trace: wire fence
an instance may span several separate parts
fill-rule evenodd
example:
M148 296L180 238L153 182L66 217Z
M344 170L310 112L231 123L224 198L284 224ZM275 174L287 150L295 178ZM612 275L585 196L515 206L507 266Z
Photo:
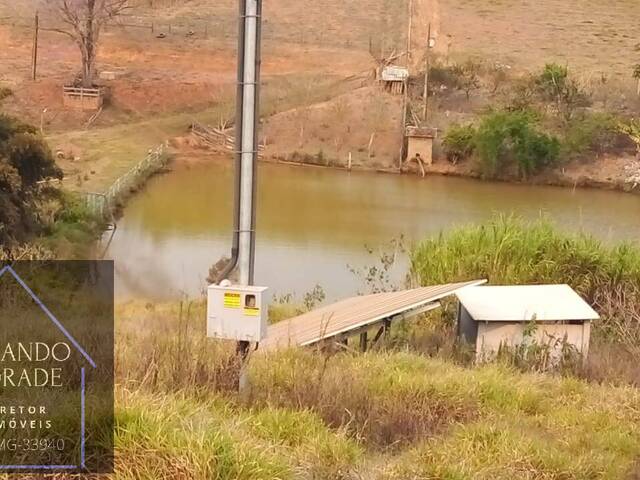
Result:
M85 204L91 213L96 216L106 220L113 220L116 210L129 195L143 184L151 176L156 173L167 165L169 159L169 155L167 150L168 144L165 142L150 152L144 159L131 168L128 172L121 176L103 193L98 193L90 192L84 193Z
M102 27L103 31L120 30L126 30L146 32L161 37L170 35L203 38L227 37L231 38L235 36L236 28L233 23L226 24L217 21L197 20L190 22L183 22L153 19L145 16L125 16L121 18L108 22ZM33 20L22 17L0 17L0 25L10 26L12 27L33 30L34 26ZM60 33L60 31L69 29L67 25L51 18L43 18L40 22L39 31Z
M227 41L237 38L237 19L233 16L225 15L208 18L196 18L192 20L170 19L157 18L149 15L126 14L105 24L102 28L104 32L114 32L119 31L130 32L136 36L141 34L145 37L160 38L190 38L197 40L214 39ZM292 42L297 44L367 49L371 40L371 34L346 29L333 25L324 26L291 24L273 24L265 21L262 33L263 41L273 41ZM22 17L0 17L0 24L30 30L34 29L33 20ZM62 30L66 30L68 26L51 17L41 18L40 31L58 33Z

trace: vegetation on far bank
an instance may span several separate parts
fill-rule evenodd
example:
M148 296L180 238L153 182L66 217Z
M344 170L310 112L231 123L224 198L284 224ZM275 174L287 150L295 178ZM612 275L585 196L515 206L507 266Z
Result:
M466 161L475 161L476 168L487 178L526 178L574 160L586 162L604 154L632 156L636 151L637 140L636 121L626 109L602 98L606 91L613 96L605 74L600 83L584 81L566 66L550 63L537 73L514 76L506 66L498 64L489 67L478 62L470 61L465 66L436 64L431 81L433 91L442 97L439 102L445 103L455 90L463 90L469 100L471 93L483 87L490 99L469 121L447 124L442 143L446 159L455 164Z
M101 222L90 215L79 198L63 191L54 182L62 179L63 173L56 163L52 153L46 142L34 127L4 114L0 114L0 256L10 258L51 256L54 249L60 257L77 257L87 250L100 232Z

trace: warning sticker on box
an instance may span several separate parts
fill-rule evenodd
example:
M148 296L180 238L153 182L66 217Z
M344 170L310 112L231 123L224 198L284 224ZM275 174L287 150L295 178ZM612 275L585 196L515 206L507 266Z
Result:
M244 310L244 314L248 316L259 316L260 312L259 308L255 307L245 307Z
M224 299L223 304L225 308L240 308L241 302L241 294L233 292L224 292Z

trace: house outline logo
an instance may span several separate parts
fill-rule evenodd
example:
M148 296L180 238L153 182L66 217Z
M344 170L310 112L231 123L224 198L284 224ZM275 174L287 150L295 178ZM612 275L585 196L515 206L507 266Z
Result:
M86 458L85 445L86 441L85 434L86 419L85 418L85 401L86 381L85 368L83 365L80 370L80 401L81 407L80 430L80 460L79 465L0 465L0 472L3 470L64 470L66 471L86 468L85 462ZM42 312L46 315L57 328L70 342L74 347L91 366L93 369L97 368L97 364L87 352L48 308L10 265L5 265L0 271L0 280L8 272L37 305Z

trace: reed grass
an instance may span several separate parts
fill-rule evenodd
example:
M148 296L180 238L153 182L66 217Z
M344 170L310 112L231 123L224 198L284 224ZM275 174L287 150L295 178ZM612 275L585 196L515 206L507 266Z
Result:
M424 241L413 250L411 257L411 272L416 282L425 285L481 278L485 278L492 284L525 284L568 283L601 314L601 320L594 323L595 338L611 340L634 355L640 355L640 246L629 243L607 245L587 234L565 234L549 221L542 219L529 222L513 216L497 216L486 224L465 226Z

